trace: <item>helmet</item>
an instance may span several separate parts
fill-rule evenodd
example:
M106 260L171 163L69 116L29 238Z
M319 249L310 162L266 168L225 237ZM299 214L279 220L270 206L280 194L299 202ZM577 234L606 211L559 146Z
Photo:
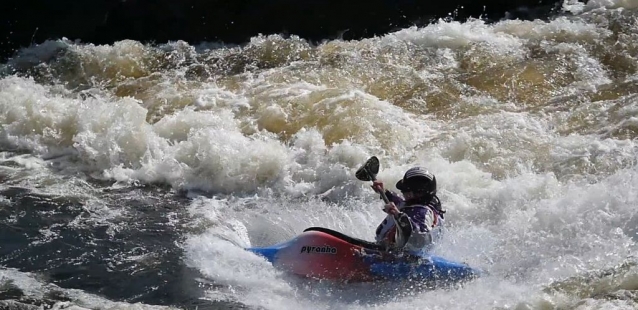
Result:
M396 188L403 192L409 191L428 194L435 195L437 190L437 185L435 176L431 173L425 169L421 167L413 167L406 171L402 180L399 180L396 184Z

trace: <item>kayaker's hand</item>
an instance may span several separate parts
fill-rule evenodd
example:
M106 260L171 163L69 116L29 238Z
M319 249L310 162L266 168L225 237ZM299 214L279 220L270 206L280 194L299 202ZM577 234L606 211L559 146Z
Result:
M385 212L394 216L395 216L400 213L400 212L396 206L393 202L391 202L385 205L384 210Z
M371 187L378 193L382 193L386 190L384 190L384 186L382 181L374 181L372 186Z

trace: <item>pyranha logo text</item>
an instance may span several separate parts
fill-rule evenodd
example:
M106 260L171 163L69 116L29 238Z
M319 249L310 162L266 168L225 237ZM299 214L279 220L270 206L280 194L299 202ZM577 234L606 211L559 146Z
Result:
M320 254L335 254L337 253L337 249L333 247L329 246L321 246L323 247L315 246L302 246L300 253L304 253L313 254L313 253Z

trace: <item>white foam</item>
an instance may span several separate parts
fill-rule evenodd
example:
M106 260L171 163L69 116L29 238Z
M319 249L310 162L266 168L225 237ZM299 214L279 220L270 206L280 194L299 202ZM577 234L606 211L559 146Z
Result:
M581 20L565 17L558 17L550 21L536 20L532 21L512 20L501 21L493 26L493 31L497 33L509 34L519 39L532 40L560 40L557 42L571 41L587 41L599 39L609 36L612 32L608 29L599 27Z
M13 182L30 176L42 181L48 162L35 157L61 157L56 167L126 184L160 182L180 189L205 190L209 198L196 197L188 209L194 221L183 245L188 265L200 271L205 279L220 285L206 293L209 299L233 301L266 309L419 308L442 309L517 309L625 307L631 303L584 298L568 293L546 293L542 290L553 281L618 264L637 250L636 183L636 141L612 134L615 130L634 127L637 119L633 96L591 103L588 96L602 85L616 82L608 66L613 51L599 51L612 33L603 23L594 24L575 15L546 21L503 21L489 25L481 21L442 22L419 29L409 28L378 38L352 42L332 41L304 55L310 60L228 76L224 73L204 82L185 81L184 68L153 73L144 64L155 59L157 50L129 40L110 46L72 46L70 50L89 65L83 74L99 76L108 86L95 86L96 95L84 100L60 86L42 86L29 79L12 76L0 80L0 141L6 148L29 150L33 155L10 159L23 168L3 167ZM414 165L425 166L437 176L449 226L446 237L435 253L489 270L491 275L458 288L432 291L412 290L399 294L380 284L342 287L306 282L289 277L241 248L251 245L267 245L286 240L310 226L323 226L371 241L375 227L382 219L381 202L367 184L354 179L354 171L371 155L378 155L383 165L378 177L391 189L406 169ZM505 100L485 89L478 90L466 81L467 75L489 78L516 65L547 61L560 67L553 73L569 82L554 81L541 71L535 77L548 87L539 98L507 96ZM250 49L233 48L231 52L259 63L272 56L284 63L310 48L303 42L271 36L254 38ZM144 94L146 101L112 96L110 87L150 74L161 81ZM457 96L445 107L431 107L423 97L430 95ZM590 1L589 6L633 8L633 1ZM184 53L174 64L185 64L196 51L182 42L173 47ZM382 98L407 95L415 98L395 100L424 114L414 115ZM114 216L97 200L87 207L105 219ZM378 79L389 81L383 91L374 91ZM517 92L516 84L496 85L506 91ZM269 47L285 45L276 56ZM583 120L569 116L580 111ZM497 70L482 72L482 65Z
M638 1L634 0L591 0L586 3L580 1L574 0L566 0L563 4L563 10L577 14L589 11L600 9L615 9L619 8L628 9L633 9L638 8Z
M483 43L494 48L494 52L498 53L505 52L515 52L520 51L522 42L509 34L498 32L495 33L493 28L481 20L473 20L463 23L455 21L447 21L439 20L438 22L423 28L412 27L387 35L382 38L381 43L390 45L395 44L399 41L408 42L422 46L457 49L468 46L474 43Z
M570 305L578 301L557 295L542 294L539 289L555 280L616 265L637 249L635 241L635 220L631 221L638 190L633 185L638 172L634 169L625 170L594 185L578 184L561 184L549 175L526 174L500 182L481 178L483 174L468 164L447 162L440 160L424 162L434 170L445 171L458 178L441 182L445 190L441 195L448 212L449 229L446 239L436 250L437 254L487 269L491 273L488 277L455 289L442 291L403 293L393 301L376 304L373 308L414 307L427 300L431 309L480 309L517 304L535 309L545 304L558 302ZM253 240L252 245L268 245L288 239L306 227L318 225L335 229L357 237L371 240L374 227L383 216L379 208L380 202L373 198L369 200L350 201L350 206L328 206L317 202L292 204L282 202L278 204L257 198L248 209L244 203L226 202L213 218L229 223L240 222L245 225L218 225L201 235L192 235L188 241L189 259L213 280L231 284L235 291L229 294L243 303L257 304L269 309L293 309L313 299L306 295L318 294L322 296L313 303L320 308L368 308L373 297L369 288L350 288L360 301L368 300L360 307L350 299L319 289L300 288L296 282L283 276L263 261L242 251L246 237ZM470 168L467 174L480 182L459 182L462 178L461 167ZM258 303L252 296L254 291L259 292L256 296L272 296ZM233 242L225 241L234 232L241 237ZM449 198L456 196L466 197L465 204ZM460 296L474 296L469 300Z

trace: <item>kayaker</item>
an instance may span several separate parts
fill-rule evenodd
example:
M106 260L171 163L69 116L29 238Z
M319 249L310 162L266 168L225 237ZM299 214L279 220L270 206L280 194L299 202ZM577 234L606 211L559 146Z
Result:
M376 242L385 246L389 250L404 250L408 252L417 252L421 250L427 250L440 238L444 221L444 215L446 211L442 209L440 200L437 196L437 185L435 176L422 167L413 167L405 172L403 178L397 182L396 188L402 192L403 198L391 191L384 189L383 182L377 180L372 184L373 189L381 194L384 190L390 202L384 206L384 210L388 215L376 230ZM397 230L397 222L400 230Z

